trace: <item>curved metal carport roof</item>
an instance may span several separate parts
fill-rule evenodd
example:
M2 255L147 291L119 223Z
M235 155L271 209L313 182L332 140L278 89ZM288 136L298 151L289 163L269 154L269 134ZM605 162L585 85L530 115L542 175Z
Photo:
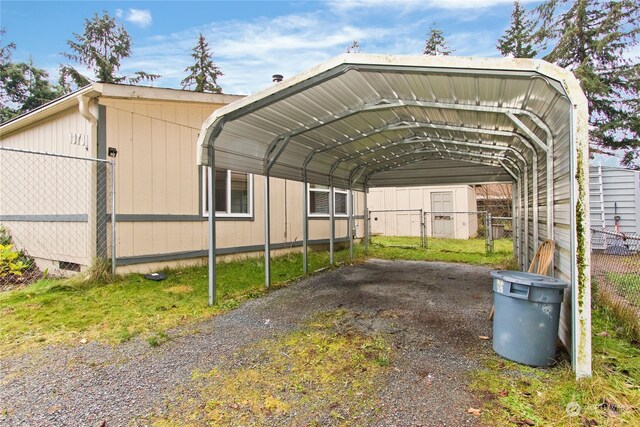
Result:
M346 54L330 60L312 69L217 110L204 122L198 141L198 163L260 175L364 191L372 187L513 182L516 206L516 255L522 267L527 266L539 243L552 238L557 244L553 275L570 282L570 296L563 305L560 337L572 352L574 369L579 377L591 374L589 243L587 236L588 166L587 102L573 73L540 60ZM266 178L265 241L266 284L269 285L269 186ZM210 261L215 259L215 217L210 215ZM210 290L215 286L215 262L210 263ZM213 197L213 183L209 188L211 201Z

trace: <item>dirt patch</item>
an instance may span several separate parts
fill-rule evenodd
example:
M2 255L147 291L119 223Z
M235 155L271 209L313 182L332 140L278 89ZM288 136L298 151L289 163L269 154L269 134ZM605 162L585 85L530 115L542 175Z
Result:
M115 347L104 346L93 343L73 348L51 348L44 350L47 363L37 354L2 360L0 375L0 424L52 426L75 425L147 425L152 416L168 416L192 383L195 372L225 374L229 382L243 369L272 360L288 361L287 356L254 351L260 342L270 342L287 353L278 337L303 337L308 320L321 313L345 312L344 316L331 322L331 336L365 340L383 337L389 348L389 360L375 362L385 370L376 380L375 387L367 390L367 406L353 410L331 408L332 401L306 424L313 425L314 419L324 425L359 424L352 416L363 416L367 425L478 425L481 420L468 409L480 407L479 399L468 391L470 371L480 367L479 354L491 352L491 342L477 337L491 335L491 324L488 320L492 299L489 269L467 265L429 262L374 261L325 272L245 303L236 310L193 326L171 332L168 341L154 348L140 338ZM293 425L284 415L292 408L278 399L244 404L230 399L222 404L244 410L266 409L262 425ZM273 371L286 378L291 367ZM197 393L192 396L198 404L207 405Z

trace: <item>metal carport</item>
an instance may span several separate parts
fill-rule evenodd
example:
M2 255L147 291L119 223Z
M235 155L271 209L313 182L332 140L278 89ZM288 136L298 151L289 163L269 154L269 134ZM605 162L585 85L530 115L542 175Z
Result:
M265 176L265 283L270 284L269 176L286 179L362 191L372 187L466 183L512 182L514 187L515 252L521 266L527 266L541 241L555 239L554 275L572 284L562 306L560 338L571 352L577 378L591 375L591 331L588 220L588 121L587 100L571 72L540 60L346 54L215 111L203 124L198 141L198 163ZM215 216L210 214L209 259L210 304L215 293ZM306 272L307 227L305 191L304 251ZM333 215L331 215L330 247L333 254ZM209 186L209 200L214 200L213 182Z

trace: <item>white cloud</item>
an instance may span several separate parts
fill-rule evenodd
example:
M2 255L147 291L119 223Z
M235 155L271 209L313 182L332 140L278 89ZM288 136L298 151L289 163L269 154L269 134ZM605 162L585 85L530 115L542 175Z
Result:
M454 33L447 37L450 47L454 49L453 55L462 56L469 56L492 57L499 56L499 53L496 47L496 38L494 33L487 31L483 31L479 32L462 32Z
M124 16L124 11L122 9L118 8L115 11L115 17L118 18L122 18L123 14Z
M328 0L327 2L332 10L340 12L349 12L354 10L391 9L396 9L405 13L416 10L434 9L459 10L485 8L500 5L512 5L514 0L397 0L393 1L385 0ZM523 3L537 1L539 0L522 0Z
M148 9L143 10L137 9L129 9L127 14L125 20L141 27L144 28L152 24L152 18L151 13Z
M215 62L224 74L218 81L226 94L249 94L272 84L271 75L278 73L290 77L344 52L353 40L359 40L364 53L420 54L424 45L424 30L427 18L414 19L393 25L377 26L358 26L345 19L333 16L331 20L319 13L285 15L273 18L260 18L249 21L234 20L214 23L171 34L159 35L137 40L132 56L123 65L122 74L128 74L141 70L162 75L161 79L153 83L155 86L180 88L180 82L186 75L185 68L194 62L190 55L200 32L208 40ZM447 34L450 44L456 50L455 55L496 56L495 37L489 30L478 33L464 32Z
M271 84L271 76L276 73L290 77L344 51L353 40L359 40L366 52L373 52L372 47L386 44L407 33L407 28L356 27L337 20L323 20L317 14L309 14L281 16L272 19L262 18L250 21L227 21L190 29L179 33L152 37L144 41L137 41L133 57L127 60L122 72L126 74L139 70L161 74L163 78L153 84L157 86L177 87L186 74L183 69L192 64L191 51L200 32L206 37L213 52L213 59L224 74L218 81L225 93L235 93L246 94L254 92ZM377 51L387 51L384 47Z

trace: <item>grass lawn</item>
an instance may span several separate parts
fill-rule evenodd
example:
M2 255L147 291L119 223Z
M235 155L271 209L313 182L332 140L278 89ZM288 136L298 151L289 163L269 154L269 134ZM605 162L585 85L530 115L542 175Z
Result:
M151 345L157 345L167 338L166 331L181 324L204 319L237 306L243 300L264 294L264 270L262 257L238 261L217 263L217 306L208 307L207 267L192 267L165 271L168 278L162 282L149 281L139 274L119 276L109 282L85 281L78 278L40 281L24 289L0 293L0 355L7 355L53 344L75 344L93 340L114 344L125 341L134 336L143 335ZM369 256L386 259L432 260L475 263L501 267L508 265L511 243L507 241L496 244L496 253L490 256L484 255L484 241L470 240L447 240L438 248L434 239L429 249L406 249L371 245ZM275 287L302 275L302 256L298 253L275 258L272 263L272 281ZM328 253L309 251L309 272L328 265ZM348 249L335 252L336 264L350 262ZM367 258L362 245L356 245L354 262L360 262Z
M603 308L593 309L593 377L576 381L569 361L564 361L551 368L531 368L508 361L497 356L488 357L484 361L485 368L475 372L471 388L487 398L482 417L489 425L504 426L523 425L549 426L640 425L640 348L623 335L612 313Z
M370 245L370 256L387 259L419 260L456 262L491 266L496 268L517 269L513 255L513 244L511 239L499 239L494 241L494 254L485 254L485 239L471 239L467 240L455 239L428 239L426 248L413 248L409 246L415 243L415 238L397 237L379 237L374 238L374 244Z
M217 288L218 304L213 307L208 307L208 267L191 267L164 271L169 278L160 282L148 280L138 273L119 276L109 282L84 281L77 278L41 281L23 289L0 293L0 354L5 355L28 350L48 344L71 344L94 340L107 343L119 343L141 334L145 336L151 345L158 345L166 336L167 329L196 320L201 320L237 306L245 299L256 297L264 293L264 270L262 258L217 263ZM302 275L301 254L274 258L272 265L272 275L275 286ZM318 252L309 252L310 270L318 269L328 263L328 254ZM336 261L342 261L349 253L343 251L336 254Z
M620 273L614 272L606 273L605 278L611 283L615 285L621 295L623 295L628 302L639 307L640 307L640 275L637 271L633 273Z

